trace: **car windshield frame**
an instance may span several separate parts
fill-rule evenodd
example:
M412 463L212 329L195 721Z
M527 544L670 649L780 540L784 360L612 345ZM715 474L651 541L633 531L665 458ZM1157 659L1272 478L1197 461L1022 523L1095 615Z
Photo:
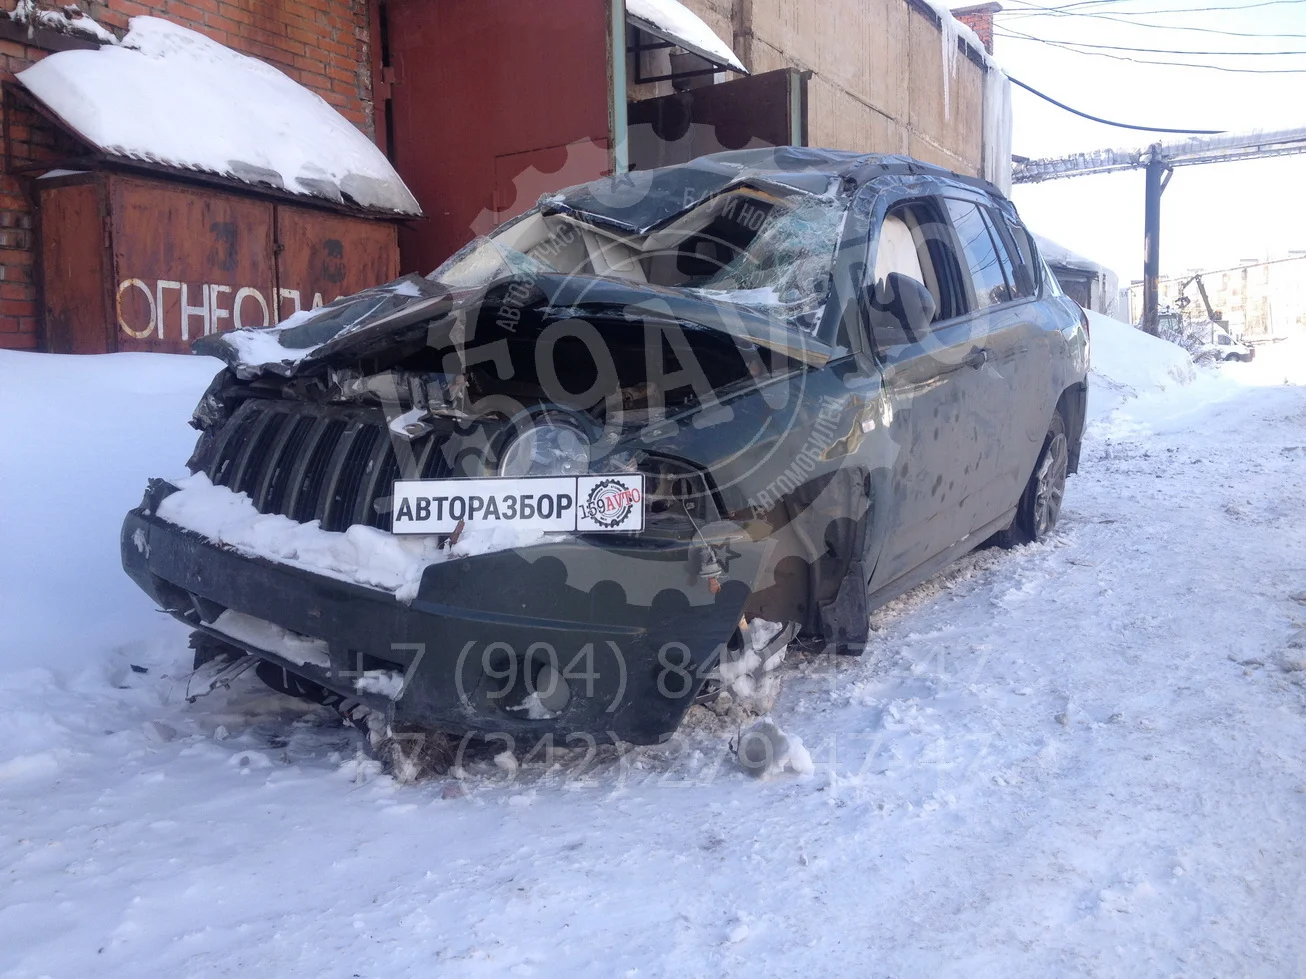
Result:
M601 219L582 210L559 206L558 196L547 196L534 208L469 243L429 275L429 279L456 290L484 288L499 280L549 274L598 276L639 288L670 289L702 301L744 308L769 316L808 336L818 337L834 287L836 265L846 230L852 201L827 179L817 182L807 175L810 188L751 176L739 179L675 212L644 232L623 231L618 234ZM631 247L634 260L642 262L670 249L655 243L682 222L688 226L684 237L670 241L675 246L702 231L707 225L695 226L695 217L705 210L710 222L739 213L739 222L749 222L750 238L731 260L720 265L712 274L674 283L632 278L611 272L569 271L505 243L522 223L533 218L560 220ZM749 197L754 197L767 208L750 210Z

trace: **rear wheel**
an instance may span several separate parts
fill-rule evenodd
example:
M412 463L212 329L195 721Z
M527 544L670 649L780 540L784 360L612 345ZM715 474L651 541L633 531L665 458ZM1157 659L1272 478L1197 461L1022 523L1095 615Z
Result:
M997 535L999 545L1006 547L1044 539L1056 526L1063 502L1069 457L1069 447L1062 416L1059 411L1054 415L1037 462L1018 504L1017 512L1011 527Z

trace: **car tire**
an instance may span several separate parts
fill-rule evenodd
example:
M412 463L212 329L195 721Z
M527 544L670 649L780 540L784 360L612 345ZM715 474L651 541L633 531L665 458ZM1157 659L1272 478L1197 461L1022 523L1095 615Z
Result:
M1065 431L1064 420L1058 410L1054 415L1035 466L1019 501L1016 514L1010 527L996 535L997 544L1005 548L1045 539L1055 527L1058 520L1064 496L1069 457L1069 446Z

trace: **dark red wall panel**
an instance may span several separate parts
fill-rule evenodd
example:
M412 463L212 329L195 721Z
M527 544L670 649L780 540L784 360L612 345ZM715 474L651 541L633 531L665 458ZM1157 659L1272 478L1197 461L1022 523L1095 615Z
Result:
M517 0L389 0L386 5L390 62L394 72L392 137L396 166L429 217L400 232L402 271L429 272L477 232L493 227L496 208L520 213L542 192L596 177L607 170L609 129L608 0L550 0L546 3ZM557 168L552 176L538 172L550 165Z

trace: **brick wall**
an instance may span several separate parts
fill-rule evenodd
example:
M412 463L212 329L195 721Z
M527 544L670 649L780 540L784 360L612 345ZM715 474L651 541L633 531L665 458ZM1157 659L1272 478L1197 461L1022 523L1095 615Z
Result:
M997 2L991 2L974 6L952 9L953 16L974 31L990 54L993 52L993 35L994 15L1003 8Z
M368 135L373 136L370 0L91 0L81 3L82 9L120 37L125 33L131 16L158 15L200 32L232 48L268 62L317 93ZM40 345L35 274L34 217L24 184L5 170L0 160L0 348L37 349ZM9 82L15 74L58 48L89 46L50 31L27 32L9 24L4 12L14 6L13 0L0 0L0 77ZM59 135L38 117L7 104L15 163L57 157ZM57 8L57 3L41 1L39 6Z
M4 162L0 159L0 348L35 349L38 344L38 319L35 263L34 218L24 185L4 170ZM52 158L57 155L62 136L32 112L15 104L3 106L7 116L12 156L18 165ZM12 37L0 38L0 65L5 81L49 52L44 48L15 39L23 36L21 31L11 31ZM50 44L68 44L64 38L48 38Z

